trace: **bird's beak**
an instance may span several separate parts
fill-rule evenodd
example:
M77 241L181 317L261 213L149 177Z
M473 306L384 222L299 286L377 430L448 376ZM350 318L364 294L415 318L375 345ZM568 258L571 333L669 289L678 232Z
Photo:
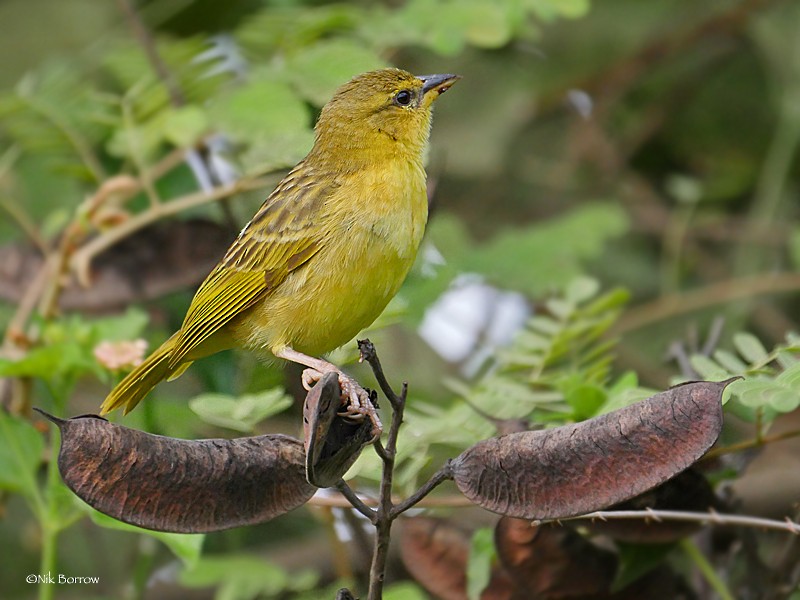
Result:
M436 92L434 98L448 90L461 76L453 74L435 74L431 75L427 75L417 76L417 78L423 82L423 96L427 96L428 93L432 92Z

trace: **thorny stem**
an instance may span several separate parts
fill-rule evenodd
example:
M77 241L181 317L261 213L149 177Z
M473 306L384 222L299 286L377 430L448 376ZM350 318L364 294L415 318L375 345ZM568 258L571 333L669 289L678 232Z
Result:
M645 510L604 511L597 511L574 517L559 519L558 522L582 520L599 520L603 521L619 519L652 521L656 522L669 521L676 521L723 526L738 526L781 531L800 535L800 523L794 522L789 519L782 521L751 516L720 513L713 510L706 512L647 509ZM549 521L535 521L536 525Z

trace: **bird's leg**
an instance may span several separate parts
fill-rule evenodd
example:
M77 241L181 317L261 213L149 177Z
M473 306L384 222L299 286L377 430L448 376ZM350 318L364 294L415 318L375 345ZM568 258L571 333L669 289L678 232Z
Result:
M336 366L322 359L309 356L296 351L288 346L274 353L276 356L309 367L302 373L302 381L304 389L309 390L328 372L337 372L343 397L347 402L347 408L339 415L358 421L368 417L373 427L373 436L376 440L382 432L382 424L378 414L366 391L355 380L344 373Z

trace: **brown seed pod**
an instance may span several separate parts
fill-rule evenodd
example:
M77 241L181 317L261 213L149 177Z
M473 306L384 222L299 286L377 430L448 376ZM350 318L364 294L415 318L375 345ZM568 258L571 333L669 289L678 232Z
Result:
M438 599L445 600L465 600L467 596L467 566L470 549L470 540L471 532L447 520L437 518L417 516L403 520L400 533L400 548L402 560L412 577ZM491 579L487 587L480 596L482 600L508 600L524 597L515 594L513 584L500 564L495 562L492 568Z
M366 417L359 424L338 414L341 407L341 394L338 373L332 372L327 374L307 393L304 405L304 443L306 454L306 477L309 483L321 488L333 487L354 463L364 446L369 443L372 437L372 424Z
M183 533L208 532L264 522L304 504L316 490L305 481L303 446L298 440L284 435L270 435L233 439L183 440L150 434L120 426L94 415L89 415L63 420L38 411L57 425L62 433L58 464L63 480L75 494L99 511L127 523L154 530Z
M526 519L559 519L595 511L623 501L659 484L683 470L700 458L716 440L722 427L721 394L729 382L695 382L677 386L634 405L576 424L547 430L523 432L488 439L475 444L452 462L454 479L461 492L476 504L499 514Z
M502 517L495 527L495 544L499 561L519 589L526 590L531 598L573 599L606 597L610 589L617 566L617 557L610 551L597 547L573 529L550 523L537 526L526 520Z

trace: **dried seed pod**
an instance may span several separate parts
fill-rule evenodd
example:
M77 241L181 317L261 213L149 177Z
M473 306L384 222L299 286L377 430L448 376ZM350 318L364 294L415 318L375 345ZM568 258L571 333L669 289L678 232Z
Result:
M573 425L546 430L517 433L488 439L473 445L452 462L453 476L458 487L470 500L487 509L508 516L529 519L557 519L599 510L637 495L663 482L686 468L700 458L716 440L722 427L721 394L729 382L695 382L677 386L634 405Z
M617 567L617 557L610 551L597 547L571 528L550 524L535 525L526 520L503 517L498 522L495 529L495 544L500 562L517 587L527 591L531 598L576 599L608 597Z
M341 408L341 391L337 372L327 373L307 394L304 404L304 443L306 454L306 477L309 483L321 488L333 487L354 463L364 446L370 442L372 435L372 426L369 420L365 419L358 423L337 414Z
M124 522L153 530L184 533L208 532L264 522L304 504L315 493L315 488L306 482L303 467L304 452L300 441L282 434L233 439L183 440L150 434L120 426L94 415L89 415L63 420L38 411L59 427L62 439L58 463L63 480L74 493L97 510Z
M444 519L419 516L402 520L400 535L401 558L407 569L414 579L438 599L445 600L464 600L467 596L467 564L470 551L470 532ZM481 595L481 600L510 600L523 597L515 593L514 585L500 564L494 563L489 584Z

